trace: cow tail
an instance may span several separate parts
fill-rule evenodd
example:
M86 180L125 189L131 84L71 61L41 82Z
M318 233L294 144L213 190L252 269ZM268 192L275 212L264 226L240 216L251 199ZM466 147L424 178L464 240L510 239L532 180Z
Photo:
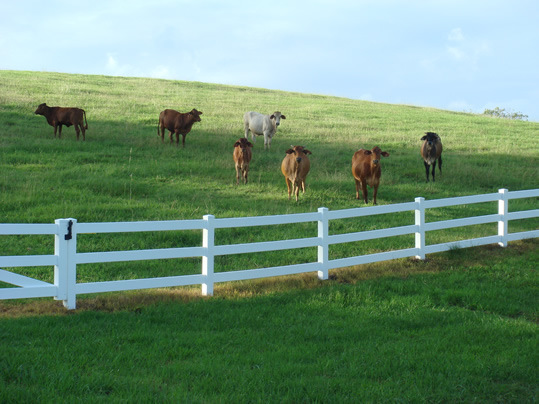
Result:
M88 129L88 126L86 116L85 110L83 110L84 118L86 123L85 124L85 129Z

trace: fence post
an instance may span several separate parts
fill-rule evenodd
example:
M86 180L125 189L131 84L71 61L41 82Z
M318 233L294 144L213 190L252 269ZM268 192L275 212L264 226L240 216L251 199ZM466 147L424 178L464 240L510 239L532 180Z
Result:
M418 254L416 255L416 259L425 260L425 229L424 225L425 221L424 197L419 197L414 199L418 206L415 210L415 225L418 227L415 233L415 248L418 249Z
M499 194L500 198L498 202L498 214L502 216L498 222L498 234L501 239L498 244L502 247L507 247L508 223L508 189L499 189Z
M321 217L318 221L318 236L319 240L318 251L318 263L320 263L322 268L318 272L318 278L321 280L327 280L329 275L328 273L329 251L328 238L329 234L328 213L328 208L322 207L318 209L318 211Z
M54 266L54 284L57 288L57 294L54 300L62 300L64 307L71 310L76 308L76 260L75 262L77 240L76 227L77 219L58 219L54 221L58 227L58 231L55 237L55 254L57 257L57 265Z
M214 284L213 280L214 268L214 255L213 251L215 232L213 220L214 220L214 215L207 215L203 216L205 223L203 230L203 246L206 250L206 251L202 258L202 275L206 276L206 281L202 285L202 295L207 296L213 296L213 290Z

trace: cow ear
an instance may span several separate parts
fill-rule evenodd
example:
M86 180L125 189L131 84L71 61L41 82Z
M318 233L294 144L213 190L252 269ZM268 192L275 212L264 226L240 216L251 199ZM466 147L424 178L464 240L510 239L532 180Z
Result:
M385 157L389 157L390 154L387 152L383 151L382 153L381 151L381 155Z
M234 147L240 146L241 145L239 141L237 141L234 145Z
M303 149L304 154L312 154L309 150L305 149Z
M281 114L281 119L286 119L286 116L282 115Z
M270 119L275 119L275 115L272 114L270 117Z
M427 136L423 136L420 140L426 140Z
M365 150L364 153L366 155L368 155L372 154L372 151L368 150Z
M294 150L292 149L288 149L286 152L286 154L290 154L294 153Z
M251 142L247 142L247 144L249 147L253 147L253 144Z

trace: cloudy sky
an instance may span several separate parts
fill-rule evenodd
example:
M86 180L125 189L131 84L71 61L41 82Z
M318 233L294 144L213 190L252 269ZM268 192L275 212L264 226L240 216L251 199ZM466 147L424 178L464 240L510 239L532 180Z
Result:
M498 107L528 115L530 120L539 121L539 0L290 0L262 1L218 0L86 1L58 0L37 1L19 0L0 2L0 69L149 77L238 85L337 96L381 102L427 106L458 111L481 113L487 108Z

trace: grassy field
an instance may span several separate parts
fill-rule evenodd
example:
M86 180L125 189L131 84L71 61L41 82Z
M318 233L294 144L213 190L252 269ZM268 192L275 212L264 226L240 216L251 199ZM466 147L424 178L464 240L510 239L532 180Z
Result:
M0 301L0 402L108 400L215 402L305 402L411 401L415 402L480 401L533 402L537 399L537 240L513 243L507 248L489 247L434 254L425 262L405 260L335 271L321 284L314 275L217 285L214 299L202 299L198 287L78 297L78 311L67 316L60 303L47 299ZM211 213L217 217L252 216L316 211L321 205L335 210L366 205L357 200L349 163L355 150L377 145L391 154L384 160L378 204L408 202L419 196L431 199L539 187L539 124L409 106L383 104L330 97L190 82L46 73L0 71L0 223L52 223L56 218L75 217L79 222L192 219ZM232 154L233 143L243 135L242 114L249 109L269 113L279 109L286 117L267 152L258 137L253 153L249 184L236 186ZM200 258L151 262L79 265L77 275L80 282L200 273ZM81 252L200 245L199 232L169 232L160 234L84 235L78 239ZM297 202L287 200L285 181L278 167L290 144L306 146L312 153L306 194ZM73 128L64 128L62 139L53 139L53 128L33 112L40 103L85 108L89 126L85 142L77 142ZM195 124L183 148L161 143L156 131L159 112L166 108L203 111L202 122ZM216 270L229 270L313 261L316 249L217 258ZM218 244L298 237L314 231L314 224L218 231ZM420 138L426 130L439 133L444 143L444 173L428 184L419 152ZM50 237L0 237L1 255L50 254L54 243ZM410 224L409 214L336 221L329 230L338 233ZM334 258L356 250L366 253L413 246L413 236L346 244L332 252ZM427 221L496 213L494 203L427 211ZM495 233L495 224L429 233L428 244ZM18 272L52 282L52 268L22 268ZM538 219L510 224L510 232L539 228ZM537 200L512 201L510 210L537 209Z

